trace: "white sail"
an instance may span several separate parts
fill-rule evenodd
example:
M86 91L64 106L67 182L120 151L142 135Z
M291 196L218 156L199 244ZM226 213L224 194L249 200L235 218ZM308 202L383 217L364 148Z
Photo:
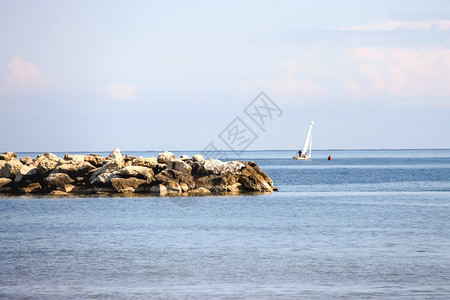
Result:
M311 132L312 134L312 127L314 123L314 121L311 121L307 134L304 146L301 153L305 155L310 154L311 150L312 140ZM309 152L308 150L309 147Z

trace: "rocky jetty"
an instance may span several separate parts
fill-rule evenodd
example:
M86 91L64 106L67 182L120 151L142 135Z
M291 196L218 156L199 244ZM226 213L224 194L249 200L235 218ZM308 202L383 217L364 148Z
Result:
M269 192L277 191L272 181L254 162L230 161L225 162L215 159L205 159L200 155L187 156L183 155L179 158L170 152L159 153L158 158L152 157L148 158L123 155L117 147L109 156L105 157L96 154L84 155L72 155L66 154L63 159L51 153L40 154L34 159L27 157L18 159L16 153L6 152L0 156L0 193L11 193L18 194L33 193L57 195L78 194L126 193L151 193L159 195L192 195L216 193Z

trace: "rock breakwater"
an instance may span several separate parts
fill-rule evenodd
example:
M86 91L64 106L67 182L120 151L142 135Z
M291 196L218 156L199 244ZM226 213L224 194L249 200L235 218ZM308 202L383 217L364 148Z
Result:
M31 193L58 195L84 194L121 193L150 193L160 195L192 195L216 193L272 192L277 190L273 185L272 180L254 162L230 161L225 162L215 159L205 159L200 155L187 156L183 155L179 158L170 152L159 153L158 157L145 158L123 155L117 147L107 158L97 154L83 155L72 155L66 154L63 159L51 153L40 154L34 159L27 157L18 159L16 153L6 152L0 156L0 193L26 194Z

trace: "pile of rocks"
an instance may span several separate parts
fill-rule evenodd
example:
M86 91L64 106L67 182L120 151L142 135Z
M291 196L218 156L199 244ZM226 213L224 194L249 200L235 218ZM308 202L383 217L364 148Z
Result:
M105 193L153 193L161 195L190 195L214 193L236 193L253 191L258 192L271 192L275 190L272 180L253 162L230 161L225 162L215 159L206 160L200 155L189 156L183 155L178 159L170 152L159 153L158 158L152 157L148 158L123 155L117 147L107 158L96 154L84 155L72 155L66 154L63 160L50 152L40 155L33 159L26 157L18 159L16 154L12 152L7 152L0 156L0 193L47 193L55 195Z

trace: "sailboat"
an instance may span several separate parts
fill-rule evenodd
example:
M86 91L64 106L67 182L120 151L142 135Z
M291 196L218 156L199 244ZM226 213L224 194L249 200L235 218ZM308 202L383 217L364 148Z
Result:
M305 143L302 150L298 152L298 154L297 155L293 157L293 159L300 160L310 160L311 156L312 136L312 127L314 123L314 121L311 121L307 134L306 138Z

